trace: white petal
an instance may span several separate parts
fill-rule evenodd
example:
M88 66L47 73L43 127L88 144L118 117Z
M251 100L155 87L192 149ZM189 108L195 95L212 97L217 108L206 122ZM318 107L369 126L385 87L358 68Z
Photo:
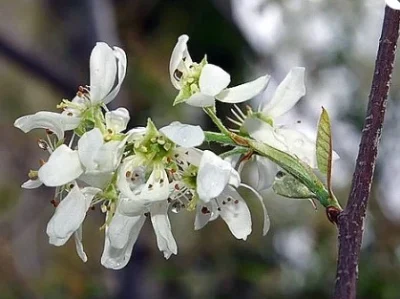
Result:
M167 212L168 208L168 203L165 201L153 204L150 209L151 219L156 236L158 248L164 253L164 257L167 259L173 254L177 254L177 245L171 231L171 227L170 222L168 218Z
M166 171L162 168L156 166L152 172L144 187L143 187L139 196L140 200L149 201L153 202L158 201L166 200L169 196L169 182L168 177Z
M38 179L32 180L30 179L28 180L21 185L21 188L28 189L34 189L40 187L43 183Z
M282 137L283 142L287 145L289 153L296 156L307 164L313 168L317 168L316 153L316 143L308 138L307 136L300 132L296 130L284 128L276 129L277 136Z
M126 108L118 108L118 109L108 112L107 111L105 115L106 125L107 129L112 129L114 133L118 133L123 131L125 130L130 119L129 112Z
M130 198L122 197L119 201L118 208L118 212L122 215L132 217L134 217L142 215L148 210L149 203L142 200L138 197L134 198Z
M189 64L193 63L188 52L187 47L187 43L189 39L190 38L186 35L181 35L178 39L178 41L173 50L171 57L169 66L170 78L173 85L176 89L180 89L181 87L178 80L175 78L174 74L177 69L179 69L179 65L182 63L183 59Z
M251 229L252 224L251 219L250 212L245 202L236 190L232 187L228 186L223 192L217 199L217 201L221 210L220 213L221 218L225 221L233 235L238 239L246 240L248 235L251 233L252 227Z
M385 1L387 5L388 6L393 9L398 10L400 10L400 2L399 2L396 0L385 0Z
M32 115L27 115L19 118L14 122L14 126L20 129L26 133L34 129L40 128L45 129L52 131L56 135L59 140L63 139L64 135L64 131L69 130L76 128L79 124L80 118L65 115L58 113L49 112L45 111L42 111Z
M199 80L199 85L201 93L206 95L215 97L218 94L229 85L230 81L230 75L225 71L221 68L215 65L211 64L206 64L201 71L201 74Z
M306 91L304 83L304 75L305 69L301 67L294 67L288 74L282 82L278 86L273 97L262 110L262 112L273 119L284 114L289 110L299 101L302 96L304 96Z
M174 153L178 154L179 156L178 160L183 161L196 166L199 166L203 152L202 150L195 148L194 148L177 147L174 151Z
M223 160L212 152L207 150L203 154L202 158L200 162L199 169L196 181L197 183L197 192L199 196L202 201L207 202L216 197L220 195L228 183L231 176L232 170L233 170L229 162Z
M130 259L132 252L133 247L139 235L141 229L145 221L146 217L142 216L136 224L132 228L129 236L129 240L125 247L121 249L118 249L111 246L110 241L108 237L108 229L106 229L106 233L105 242L103 253L101 259L101 264L105 267L111 269L117 270L122 268L126 266Z
M264 90L268 84L270 76L269 75L265 75L253 81L246 83L230 88L224 90L215 97L220 101L228 103L239 103L250 99L256 96Z
M48 223L46 231L48 235L50 240L49 242L54 245L59 246L63 245L70 237L81 225L86 215L87 210L89 207L87 204L84 194L80 190L76 183L69 193L60 203L57 207L53 216Z
M119 167L118 169L117 182L116 184L119 190L123 196L129 198L133 199L137 199L137 197L132 191L128 182L127 175L127 173L131 172L133 167L132 167L134 156L130 156L132 157L125 158L123 162Z
M87 256L85 252L84 251L82 241L82 226L80 226L78 230L74 233L74 237L76 248L77 253L80 258L81 258L83 262L87 262Z
M87 171L92 171L97 169L97 165L94 161L94 157L99 149L104 143L103 136L101 132L98 128L95 128L90 131L83 134L78 142L78 148L79 158L82 164L83 164Z
M139 222L140 222L143 217L143 213L138 216L129 217L121 214L117 211L113 217L111 222L108 228L108 237L110 241L110 245L115 248L119 249L123 249L129 242L131 232L134 226Z
M102 189L106 187L107 184L109 184L113 176L113 172L102 172L97 171L93 172L86 172L82 174L79 178L79 180L93 187L100 188Z
M118 47L114 47L114 51L113 49L114 54L117 59L118 67L118 73L117 84L113 89L103 100L104 103L107 104L113 100L115 98L119 91L126 74L127 62L127 58L125 53L122 49Z
M166 135L171 141L180 146L189 148L198 146L202 144L204 140L205 136L203 131L201 127L192 125L183 124L179 122L175 121L169 125L160 129L159 131Z
M123 153L125 147L126 139L120 141L111 141L104 143L94 155L93 159L96 164L99 171L108 172L114 171L119 165L122 157Z
M130 130L126 133L124 134L128 137L127 142L133 142L141 138L145 135L146 131L146 128L144 127L138 127Z
M60 186L68 183L74 180L80 176L84 171L79 158L78 152L73 150L66 146L67 145L62 144L53 152L46 163L39 169L38 174L39 178L46 186L51 187Z
M231 174L229 178L229 185L231 185L235 187L238 187L241 181L240 175L239 174L236 170L232 168L231 170Z
M282 151L287 151L287 146L279 140L275 134L273 127L265 122L255 118L247 118L244 124L244 127L250 136L254 139L258 141L266 144Z
M256 190L261 191L271 187L272 183L274 182L275 176L278 171L276 164L264 157L258 155L254 155L256 156L247 161L243 161L239 167L242 168L241 174L243 178L244 177L248 178L247 182L256 188Z
M215 104L215 98L212 96L206 95L202 93L199 92L194 94L184 102L192 106L199 107L205 107L214 106Z
M100 103L108 94L112 88L116 77L117 67L117 63L113 51L106 43L102 42L98 42L92 51L90 58L90 92L91 102L94 104Z
M199 201L197 205L196 212L195 221L194 226L196 231L204 227L210 220L212 213L212 206L211 201L207 203L203 203L202 201Z
M263 225L263 235L266 235L269 230L270 226L270 220L268 215L267 210L265 206L264 201L262 197L255 189L250 186L245 184L241 184L241 187L247 188L255 194L261 205L263 210L263 220L264 218Z

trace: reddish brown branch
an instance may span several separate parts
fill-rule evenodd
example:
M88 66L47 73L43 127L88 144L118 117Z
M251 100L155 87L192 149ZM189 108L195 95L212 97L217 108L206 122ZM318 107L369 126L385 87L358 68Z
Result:
M387 102L387 99L395 57L396 44L399 36L400 11L396 11L386 7L385 12L382 31L375 65L375 69L370 93L369 100L355 171L353 176L352 187L347 206L343 212L338 216L339 242L339 252L334 299L354 299L356 296L356 285L358 270L358 265L359 255L362 239L364 221L375 165L377 150L381 134Z

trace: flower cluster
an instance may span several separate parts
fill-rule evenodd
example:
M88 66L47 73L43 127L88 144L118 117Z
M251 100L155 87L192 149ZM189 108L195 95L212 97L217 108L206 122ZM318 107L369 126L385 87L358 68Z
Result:
M79 257L86 263L87 258L82 245L82 226L88 210L98 206L105 215L104 225L105 239L101 263L107 268L120 269L128 263L135 243L146 218L150 219L154 229L159 250L163 252L165 259L177 253L177 245L172 233L168 212L176 213L185 209L196 213L194 228L199 229L220 216L236 238L246 240L252 229L251 215L245 199L237 191L242 188L250 190L258 200L264 212L263 234L269 230L269 219L262 199L258 191L270 187L278 170L277 164L288 173L291 167L283 158L287 156L294 157L302 167L316 168L316 144L300 132L276 124L275 119L290 109L305 93L303 68L294 68L279 86L272 100L262 110L254 111L249 107L245 114L236 106L232 111L237 120L231 119L240 129L228 130L216 116L215 101L238 103L252 98L264 90L269 80L268 75L238 86L228 88L230 75L219 67L208 63L206 57L199 63L193 62L187 48L188 37L184 35L179 38L172 54L169 67L171 82L179 92L173 104L185 103L202 108L220 128L221 133L204 132L200 126L185 124L176 121L167 126L158 129L150 118L145 127L127 128L130 117L127 109L121 108L110 111L107 106L118 94L126 73L127 59L124 51L117 47L112 48L101 42L96 44L90 56L90 84L79 88L77 94L71 101L63 100L57 107L61 109L61 113L43 111L18 118L13 125L25 132L38 128L46 130L46 138L38 140L38 146L49 154L46 160L41 160L38 168L28 172L29 180L22 184L23 188L32 189L42 185L55 188L55 196L52 202L55 207L55 213L48 223L46 232L50 243L56 246L64 245L73 235ZM211 151L197 148L205 141L226 142L227 138L233 146L232 150L219 156ZM254 164L253 172L257 177L249 186L241 181L241 174L246 165ZM250 142L265 145L277 152L275 156L251 147Z

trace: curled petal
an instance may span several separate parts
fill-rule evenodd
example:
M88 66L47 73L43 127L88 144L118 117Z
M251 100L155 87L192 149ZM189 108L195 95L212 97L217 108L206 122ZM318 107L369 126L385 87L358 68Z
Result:
M90 58L90 89L91 103L96 104L102 102L111 90L114 84L116 76L117 70L117 65L116 58L113 51L106 43L102 42L98 42L92 51Z
M170 78L173 85L176 89L180 89L181 87L178 80L175 77L175 71L179 69L180 64L184 63L186 63L182 61L185 60L187 64L192 64L192 62L191 58L187 49L187 43L189 39L190 38L186 35L181 35L178 39L178 41L173 50L171 57L169 66Z
M75 243L78 256L80 257L83 262L87 262L87 256L85 252L84 251L82 241L82 226L80 226L76 232L75 230L74 237Z
M149 202L167 200L169 193L169 182L167 174L165 170L161 167L156 166L152 172L144 187L142 189L139 195L140 200L143 200Z
M102 133L97 127L87 132L82 135L78 142L78 148L79 158L82 164L83 164L87 171L92 171L97 169L97 165L93 158L96 154L104 142Z
M250 185L255 187L259 191L264 190L272 186L273 182L274 182L275 176L278 171L276 164L271 161L267 158L256 155L256 156L247 161L243 161L239 167L242 171L240 172L242 176L247 178Z
M106 112L105 117L106 123L106 127L113 130L113 132L117 133L121 132L125 130L130 119L129 112L126 108L118 108L118 109L108 112Z
M49 237L49 242L56 246L60 246L65 244L65 243L75 231L77 231L81 225L85 217L88 207L84 194L80 191L79 187L75 183L75 185L64 199L60 203L57 207L53 216L48 223L46 231Z
M79 125L80 118L75 117L62 114L44 111L42 111L35 114L23 116L19 118L14 122L14 126L20 129L26 133L34 129L40 128L49 130L53 132L57 136L58 140L64 139L64 131L74 129Z
M215 65L211 64L206 64L203 68L199 80L199 85L201 93L205 95L214 97L218 94L229 85L230 81L230 75L221 68Z
M229 182L233 170L229 162L223 160L212 152L207 150L203 154L202 158L200 162L199 169L196 181L197 181L197 192L201 200L205 202L209 202L213 198L219 196Z
M167 126L160 129L159 131L166 135L171 141L180 146L189 148L198 146L202 144L204 140L205 136L203 131L200 126L196 126L184 124L176 121Z
M245 188L248 189L254 193L259 201L262 207L263 211L263 220L264 218L263 225L263 235L266 235L269 230L270 226L270 220L268 215L267 210L265 206L264 201L261 195L255 189L250 186L245 184L241 184L240 186Z
M212 215L213 208L212 203L214 201L212 201L205 203L201 203L199 202L196 209L196 213L194 227L195 225L195 230L198 230L202 228L209 222Z
M192 106L199 107L205 107L214 106L215 104L215 98L212 96L206 95L202 93L198 92L189 97L185 102L186 103Z
M93 159L97 166L99 171L104 172L111 172L115 170L120 164L124 151L127 138L123 139L125 140L119 141L111 141L104 143L94 155Z
M119 249L111 246L110 240L108 236L108 229L106 229L106 233L105 242L103 253L101 259L101 264L107 268L116 270L121 269L126 266L130 259L132 252L133 247L139 235L141 229L145 221L146 217L142 216L133 226L130 232L128 242L123 248Z
M118 47L114 47L113 53L117 60L118 69L118 73L117 84L112 90L103 100L104 103L107 104L113 100L115 98L119 91L126 74L127 62L127 58L125 53L122 49Z
M48 161L39 169L38 174L39 178L46 186L51 187L60 186L68 183L78 178L84 171L81 164L79 157L78 152L70 149L70 148L63 144L52 153Z
M217 199L218 204L221 210L220 213L221 218L225 221L233 235L238 239L246 240L252 229L251 227L252 225L250 212L244 200L234 188L230 186L228 186Z
M150 209L151 219L156 236L158 248L164 253L164 257L167 259L173 254L177 254L177 245L171 231L171 225L167 215L168 205L169 204L165 201L153 204Z
M137 223L141 221L143 217L143 212L141 215L129 217L121 214L117 211L113 217L111 222L108 228L108 237L110 241L111 246L117 249L122 249L128 245L130 237L132 229Z
M250 99L256 96L263 91L266 87L269 81L270 77L269 75L265 75L253 81L246 83L230 88L224 90L216 96L219 101L229 103L239 103Z
M262 110L264 114L273 119L284 114L294 106L306 92L304 81L304 77L305 69L302 67L294 67L288 74L282 82L278 86L273 97Z

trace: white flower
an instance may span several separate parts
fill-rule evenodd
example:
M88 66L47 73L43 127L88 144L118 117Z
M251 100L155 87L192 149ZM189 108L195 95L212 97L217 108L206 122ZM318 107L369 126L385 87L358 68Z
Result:
M106 113L106 135L105 137L97 127L83 134L78 143L78 149L74 150L63 144L55 149L55 150L50 156L49 160L39 169L38 176L41 182L50 187L61 186L78 178L83 181L93 186L101 188L111 179L112 173L118 166L122 157L127 137L119 133L125 129L129 119L129 112L124 108L120 108L116 110ZM106 143L105 139L109 140Z
M95 195L102 190L96 188L86 187L81 190L75 182L74 187L69 191L68 195L64 197L58 205L53 216L48 223L46 231L49 237L49 243L58 246L63 246L74 233L75 235L76 248L78 254L85 263L87 258L83 250L82 242L82 224L86 215L87 210L88 210Z
M127 60L125 52L120 47L113 47L113 49L104 42L97 42L95 47L93 49L90 58L90 86L87 88L81 88L76 97L71 102L65 101L60 105L64 110L63 114L81 117L84 112L89 108L107 104L115 98L120 89L126 74Z
M236 190L237 187L242 186L251 190L256 194L262 206L264 214L264 218L263 233L266 234L269 228L269 218L263 200L255 190L244 184L240 184L240 177L236 170L231 166L229 162L223 160L210 151L204 151L200 163L196 181L197 185L196 190L200 200L197 204L197 210L195 224L195 229L199 229L219 216L225 221L232 233L236 238L246 240L251 231L252 224L251 219L250 212L244 200Z
M157 130L153 123L149 120L148 125L145 131L133 132L136 134L135 138L130 137L130 141L134 142L134 154L125 158L118 170L117 186L123 195L134 200L137 198L141 201L150 202L166 200L170 193L169 179L167 173L167 168L177 167L177 159L182 154L181 148L189 149L199 145L204 141L204 133L200 127L174 122L167 126ZM149 173L147 181L140 186L136 187L132 191L131 184L132 176L141 166L145 166L145 172Z
M266 86L269 79L268 75L263 76L253 81L231 88L227 88L230 82L230 75L218 66L208 63L205 59L199 64L193 62L187 48L187 44L189 37L185 35L180 36L171 56L169 68L171 81L175 88L179 90L179 94L175 100L174 105L183 102L185 102L193 106L204 107L215 105L215 99L222 102L233 103L237 103L245 101L259 94Z
M280 150L296 156L315 169L316 163L315 142L310 139L304 134L296 130L281 126L276 126L275 119L284 114L292 108L305 94L304 75L305 69L300 67L294 67L288 74L282 82L278 86L272 99L262 108L260 112L255 113L256 117L250 117L245 120L244 124L244 128L252 138L269 145Z
M146 218L146 215L150 217L156 236L158 248L164 253L164 257L167 259L173 254L177 254L177 244L172 234L170 222L168 216L168 203L166 200L153 202L149 204L143 198L124 198L122 195L119 200L118 207L109 225L106 229L105 245L101 261L102 265L111 269L121 269L128 263L135 243ZM137 169L135 179L132 183L132 189L138 188L145 179L142 169Z

